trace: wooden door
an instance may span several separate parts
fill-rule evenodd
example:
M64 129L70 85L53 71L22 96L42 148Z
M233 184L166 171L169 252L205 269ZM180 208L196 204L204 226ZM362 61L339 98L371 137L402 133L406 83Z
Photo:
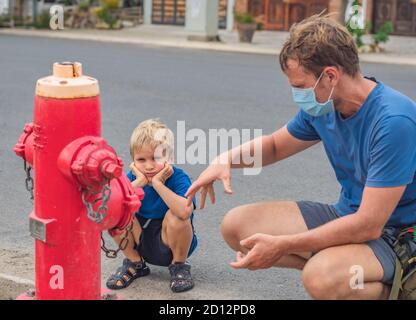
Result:
M224 29L226 28L227 20L227 0L219 0L219 9L218 26L219 28Z
M153 0L152 9L152 23L157 24L183 25L185 24L186 4L186 0Z
M186 9L186 0L153 0L152 9L152 23L155 24L181 25L185 25ZM218 20L219 24L219 28L226 28L227 10L227 0L219 0L219 15Z
M283 30L285 26L285 5L283 0L265 0L265 29L268 30Z
M310 16L321 12L325 9L328 9L329 0L265 0L265 29L274 30L289 30L290 26L305 19Z
M265 0L250 0L248 3L248 12L255 17L263 16L265 12Z
M410 0L381 0L379 1L375 1L374 7L373 18L374 32L377 32L380 28L385 22L390 21L393 23L393 34L402 35L416 35L416 1Z

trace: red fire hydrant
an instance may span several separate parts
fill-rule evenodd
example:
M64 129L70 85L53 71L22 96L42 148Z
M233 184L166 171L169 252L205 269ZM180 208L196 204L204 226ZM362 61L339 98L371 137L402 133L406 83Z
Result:
M35 277L36 288L34 298L23 295L18 298L82 300L83 299L97 300L101 298L101 277L100 246L104 249L108 257L114 257L119 250L107 250L101 233L108 229L110 234L120 233L129 228L134 214L139 208L144 195L142 189L134 189L122 171L123 162L101 136L101 122L98 80L82 75L82 67L80 63L54 63L52 76L42 78L37 81L33 124L25 124L24 131L14 149L15 153L23 158L27 175L26 186L34 199L34 209L29 217L31 234L35 239ZM33 167L34 179L30 176Z

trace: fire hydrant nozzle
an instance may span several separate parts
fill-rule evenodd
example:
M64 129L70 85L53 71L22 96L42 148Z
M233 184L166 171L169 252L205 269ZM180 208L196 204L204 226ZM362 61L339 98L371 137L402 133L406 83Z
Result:
M116 154L113 148L109 147L104 139L99 137L87 136L75 140L69 144L63 149L58 158L58 165L62 173L68 178L73 180L74 176L80 186L96 193L100 191L103 185L110 180L119 177L122 173L122 168L123 164L120 158Z
M110 179L119 177L122 173L122 164L120 164L118 165L110 161L106 161L102 166L102 171L103 175Z
M33 165L33 131L33 123L26 123L23 129L23 132L19 138L18 143L14 146L14 151L16 155L22 158L31 165Z

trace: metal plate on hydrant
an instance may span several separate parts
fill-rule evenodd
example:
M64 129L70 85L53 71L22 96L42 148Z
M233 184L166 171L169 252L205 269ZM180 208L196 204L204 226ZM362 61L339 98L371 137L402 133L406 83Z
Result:
M46 225L41 221L40 221L30 218L29 221L30 221L30 225L29 227L31 236L41 241L46 242Z

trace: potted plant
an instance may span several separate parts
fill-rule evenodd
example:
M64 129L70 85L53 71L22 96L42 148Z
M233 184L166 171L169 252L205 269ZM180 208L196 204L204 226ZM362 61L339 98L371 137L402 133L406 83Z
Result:
M240 14L236 14L235 17L237 28L239 34L239 38L240 42L242 42L251 43L255 32L257 28L257 24L253 16L248 13L244 13Z
M379 52L384 51L384 48L380 47L381 42L382 43L386 43L389 39L390 34L393 32L393 25L391 21L388 21L383 24L380 28L378 32L373 35L373 43L369 46L371 46L373 52Z
M119 3L118 0L101 0L101 6L95 9L95 14L100 21L96 24L96 28L103 29L120 29L122 26L118 14Z

